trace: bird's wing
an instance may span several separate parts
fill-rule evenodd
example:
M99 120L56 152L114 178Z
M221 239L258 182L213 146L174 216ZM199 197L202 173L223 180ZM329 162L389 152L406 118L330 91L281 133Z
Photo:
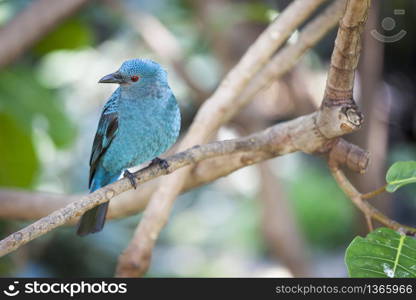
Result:
M117 89L110 98L105 105L99 122L96 134L94 140L91 153L90 160L90 166L89 187L91 187L92 180L96 171L97 166L102 156L106 151L110 145L117 133L118 127L118 113L117 115L118 107L118 99L120 95L119 89Z

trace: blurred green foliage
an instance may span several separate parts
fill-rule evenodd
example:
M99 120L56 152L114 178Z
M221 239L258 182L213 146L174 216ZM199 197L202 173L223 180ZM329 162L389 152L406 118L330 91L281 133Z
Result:
M30 134L25 130L14 120L12 116L0 112L0 186L27 187L31 185L32 181L39 169L39 163L37 159L33 143Z
M47 35L33 48L34 52L39 55L43 55L47 53L55 50L66 49L76 49L88 46L92 44L94 40L94 34L91 28L83 19L79 18L73 18L66 21L53 31Z
M5 113L13 117L21 128L25 130L29 135L32 131L35 120L42 124L35 124L44 127L43 129L48 133L57 147L64 147L69 145L73 140L75 136L75 127L70 120L69 116L66 114L61 101L52 90L47 89L40 84L32 70L28 67L20 67L9 71L4 71L0 73L0 111Z
M61 148L69 146L75 137L75 127L66 112L61 101L54 92L42 86L38 81L35 74L29 66L22 66L0 72L0 186L19 187L31 187L39 173L40 163L37 155L33 138L34 130L39 129L46 132L54 143L56 147Z
M245 16L244 16L246 21L247 20L261 23L268 24L272 18L274 18L278 14L276 10L271 9L269 6L264 3L256 1L252 1L254 2L249 2L240 4L240 5L243 9Z
M306 162L302 172L298 173L296 180L292 182L289 193L290 198L294 200L294 210L301 227L310 243L314 246L323 249L329 249L338 246L344 245L352 235L354 215L354 211L351 202L347 199L326 170L309 163L307 168Z

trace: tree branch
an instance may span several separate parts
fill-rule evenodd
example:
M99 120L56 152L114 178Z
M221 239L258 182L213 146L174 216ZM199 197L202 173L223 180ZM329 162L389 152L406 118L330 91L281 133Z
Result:
M41 218L83 197L82 195L63 195L41 192L34 192L15 190L2 189L0 192L0 218L18 220L31 220ZM231 155L209 158L197 163L191 172L190 176L181 192L182 193L225 176L237 170L246 166L248 161L256 161L260 162L269 158L266 156L257 157L257 153L236 153ZM121 218L135 214L144 210L152 193L160 183L160 178L156 178L141 185L139 191L133 190L129 190L115 197L110 203L107 219L116 219ZM355 172L364 173L367 167L369 159L369 154L365 151L354 145L349 143L342 139L332 142L331 156L336 160L339 165L344 165ZM295 151L306 151L306 145L301 145ZM325 152L327 145L326 145L316 153ZM77 219L67 222L67 224L75 223Z
M331 63L328 75L324 98L333 101L353 99L353 91L355 72L359 60L361 49L361 33L363 32L369 9L371 0L348 0L343 18L341 19L331 59Z
M386 185L384 186L383 186L373 191L363 194L362 195L362 199L365 200L373 198L385 192Z

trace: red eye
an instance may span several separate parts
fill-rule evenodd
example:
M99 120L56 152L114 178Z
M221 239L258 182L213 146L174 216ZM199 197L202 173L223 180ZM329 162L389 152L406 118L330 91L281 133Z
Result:
M139 79L139 77L135 75L133 76L131 76L131 80L134 82L137 82Z

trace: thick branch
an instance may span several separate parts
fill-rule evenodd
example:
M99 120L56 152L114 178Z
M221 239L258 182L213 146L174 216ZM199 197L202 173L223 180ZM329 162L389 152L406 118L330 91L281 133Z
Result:
M338 100L353 99L354 74L358 64L361 48L361 34L364 28L371 0L348 0L343 18L341 19L331 59L331 63L328 76L324 99Z
M0 192L0 218L4 219L23 220L31 220L41 218L83 197L82 195L62 195L49 193L2 189ZM261 155L254 153L237 153L225 156L209 158L196 164L184 187L181 192L182 193L199 186L213 181L246 166L249 161L260 162L269 158L267 155ZM110 203L107 219L116 219L121 218L135 214L144 210L152 193L158 187L160 178L156 178L140 186L139 193L135 190L130 190L117 196ZM367 167L369 159L369 154L358 147L339 138L335 143L329 143L328 145L332 145L331 155L335 158L338 164L343 165L356 172L364 173ZM293 151L306 151L305 145L300 145L300 148ZM326 152L327 144L317 152ZM69 223L76 223L75 219Z
M7 25L0 29L0 67L4 66L13 62L24 52L68 17L75 13L79 9L89 0L37 0L30 4L16 17L11 20Z
M0 189L0 218L4 219L21 220L32 220L41 218L63 207L76 200L80 199L84 195L68 195L8 189ZM255 153L236 153L222 157L216 157L207 159L196 164L181 193L210 182L227 175L247 165L246 161L261 161L268 158L263 156L259 156ZM135 214L144 210L152 193L155 191L159 184L161 178L156 178L142 185L138 192L135 190L130 190L117 196L110 203L107 219L116 219L121 218ZM75 219L70 223L76 223Z
M256 94L261 90L268 87L273 81L278 79L295 66L298 61L306 52L320 41L337 23L341 17L345 6L346 0L338 0L333 3L318 16L303 28L298 35L298 39L294 44L288 45L281 49L259 73L255 77L251 83L246 87L240 97L234 99L234 103L233 107L228 109L229 116L226 121L238 113L240 109L246 105L253 97Z

